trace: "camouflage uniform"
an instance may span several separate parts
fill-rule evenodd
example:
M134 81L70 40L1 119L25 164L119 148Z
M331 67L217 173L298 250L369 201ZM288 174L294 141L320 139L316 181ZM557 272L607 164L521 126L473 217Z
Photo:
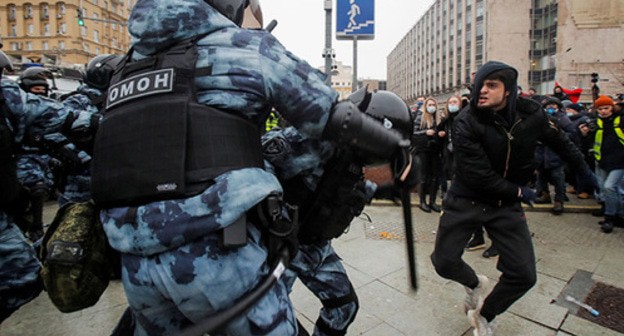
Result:
M228 307L245 295L267 276L269 269L266 262L267 252L254 225L248 225L248 237L246 246L235 249L219 248L220 229L228 226L271 193L282 189L276 177L260 168L247 168L227 172L216 177L213 184L200 194L189 198L154 202L134 208L113 208L102 211L101 218L111 246L122 253L122 278L127 297L139 324L134 334L140 335L168 332L174 334L190 324L197 323ZM143 55L151 55L175 42L194 36L205 35L198 42L199 56L196 67L212 66L212 75L196 78L198 101L225 111L238 111L261 127L274 105L283 117L309 137L320 137L338 94L324 83L324 75L290 53L269 32L241 29L202 0L139 0L129 18L129 30L133 38L134 57L138 59ZM297 332L293 309L283 283L279 282L255 305L244 314L230 321L222 332L231 335L291 335Z
M23 235L15 225L13 217L3 211L0 211L0 322L6 318L14 311L37 296L41 290L41 285L38 279L38 274L40 266L32 247L25 239ZM14 81L2 79L1 88L5 97L11 119L15 122L12 126L15 140L18 144L23 140L25 133L34 134L40 134L59 129L67 116L68 112L61 104L49 99L22 91Z
M50 157L49 155L28 153L26 154L22 154L18 159L17 165L18 169L17 174L18 179L22 185L29 189L38 184L42 184L48 189L52 188L54 181L54 177L49 167Z
M314 331L314 335L345 335L348 326L353 322L358 309L357 298L340 258L335 252L331 244L331 240L322 240L307 244L300 244L298 253L282 278L290 292L297 277L323 303ZM271 165L266 169L273 171L281 182L297 176L302 177L305 185L312 191L316 190L318 183L324 172L324 166L334 153L334 146L329 142L306 139L293 128L273 129L262 137L265 159ZM372 198L376 187L372 182L367 182L367 193L368 199ZM316 223L302 223L302 225L313 225ZM307 204L296 204L302 208Z
M58 200L61 207L70 202L84 202L91 199L91 168L87 168L79 173L74 173L66 175L66 183L62 194ZM63 101L64 105L71 109L84 111L89 114L94 114L100 111L92 102L89 96L98 97L103 95L104 93L98 89L86 85L82 85L76 89L76 93L69 96Z

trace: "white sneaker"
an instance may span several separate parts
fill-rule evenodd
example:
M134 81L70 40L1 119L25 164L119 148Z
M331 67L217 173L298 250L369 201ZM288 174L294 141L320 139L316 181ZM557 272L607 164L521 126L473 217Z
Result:
M479 282L478 286L473 289L466 287L465 288L467 294L464 303L464 313L466 313L470 310L476 310L480 311L487 293L487 288L489 284L489 280L486 276L482 275L477 275Z
M490 325L484 317L480 315L480 310L469 310L467 314L470 324L474 327L473 334L475 336L492 336L494 335Z

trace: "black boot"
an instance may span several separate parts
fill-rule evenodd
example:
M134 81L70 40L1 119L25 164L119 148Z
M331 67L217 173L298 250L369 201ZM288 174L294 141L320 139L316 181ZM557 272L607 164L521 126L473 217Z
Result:
M425 212L428 213L432 212L431 211L431 209L428 204L427 206L426 200L426 196L424 190L425 190L422 185L422 182L418 187L418 192L420 200L420 209Z
M429 205L430 209L436 212L440 212L441 211L440 207L437 206L435 202L436 202L437 192L438 190L437 186L438 187L436 183L433 183L429 194Z
M34 242L40 239L43 235L43 222L42 224L43 206L44 202L48 197L48 191L46 186L42 183L40 184L38 183L32 190L30 197L31 205L30 209L32 217L32 220L28 229L28 236L31 241Z
M605 216L605 219L601 225L601 230L605 233L610 233L613 231L615 219L613 216Z

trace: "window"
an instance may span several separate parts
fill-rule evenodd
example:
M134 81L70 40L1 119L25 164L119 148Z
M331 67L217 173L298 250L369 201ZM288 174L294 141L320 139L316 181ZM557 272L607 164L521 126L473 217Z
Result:
M32 46L32 42L26 42L26 50L33 50Z
M111 23L111 28L114 32L115 31L117 30L117 24L115 23Z
M17 28L16 24L12 24L11 27L10 36L12 37L16 37L17 35Z
M115 38L112 38L111 45L112 43L112 47L117 48L117 38L113 37Z
M64 15L65 13L66 8L64 3L59 3L57 9L57 10L60 14Z
M27 27L27 35L30 36L34 35L34 25L32 24L28 24Z
M61 23L59 29L59 34L63 35L64 34L66 33L66 23Z
M81 36L84 37L87 35L87 28L84 26L79 27L82 29L80 29L81 33Z
M11 21L16 19L16 6L14 5L10 5L8 6L9 16L9 20L11 20Z
M49 50L49 45L47 41L43 41L42 44L42 49L45 50Z
M43 35L46 36L50 36L50 25L51 24L47 23L43 25Z
M65 42L63 41L59 41L59 50L65 50Z
M95 54L98 55L100 54L100 49L101 48L97 47L95 49Z
M15 42L11 42L11 50L20 50L21 48L21 43Z
M48 4L42 4L41 7L41 16L43 19L47 19L49 16L49 8Z
M99 31L95 30L93 32L93 38L94 42L99 42Z
M30 4L25 4L24 7L24 16L26 19L34 17L33 16L33 12L32 5Z

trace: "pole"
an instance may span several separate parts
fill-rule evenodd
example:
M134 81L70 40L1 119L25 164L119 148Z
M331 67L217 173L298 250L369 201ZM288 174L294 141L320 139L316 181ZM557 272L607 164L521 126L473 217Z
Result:
M352 92L353 92L357 91L358 87L357 74L357 36L353 36L353 71L352 88Z
M325 20L325 49L323 55L325 59L326 84L331 85L332 57L333 59L332 43L331 39L332 39L332 0L324 0Z

